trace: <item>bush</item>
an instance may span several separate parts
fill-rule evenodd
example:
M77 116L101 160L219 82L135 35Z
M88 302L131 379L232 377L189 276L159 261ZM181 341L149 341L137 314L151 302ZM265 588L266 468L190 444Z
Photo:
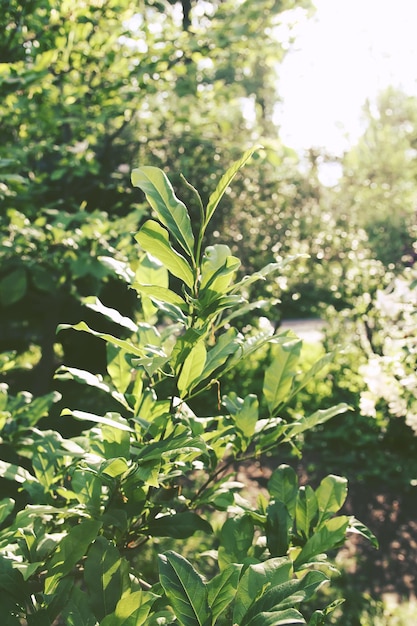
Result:
M347 496L347 480L331 474L323 479L317 489L299 486L294 470L284 464L276 468L255 505L244 498L232 472L234 466L286 443L294 444L300 434L346 410L345 404L284 421L280 412L329 360L325 357L299 378L296 373L301 353L301 341L291 333L275 333L268 327L246 337L233 326L234 319L254 307L242 297L249 283L279 270L279 263L236 282L234 276L239 262L222 243L201 249L205 230L228 184L253 152L249 150L221 179L206 207L201 206L201 224L195 235L187 209L176 197L163 171L150 166L133 170L133 184L143 189L158 219L148 219L135 237L142 250L132 287L139 295L147 322L132 320L95 300L88 304L131 334L128 338L92 329L83 321L70 328L99 338L106 343L108 364L106 377L68 366L58 370L58 379L84 382L109 398L109 406L119 406L102 414L64 408L63 413L83 422L81 435L66 439L55 430L41 430L37 424L43 413L32 403L27 419L13 421L18 405L12 398L6 423L17 426L12 441L16 462L0 462L1 477L17 484L25 493L27 504L18 508L10 497L1 502L0 600L7 613L7 625L64 623L69 626L81 623L104 626L155 624L207 625L236 624L247 626L307 623L299 609L328 579L332 569L324 553L340 546L349 530L373 537L355 518L338 514ZM265 371L262 389L264 405L254 393L240 397L234 390L219 399L220 377L265 345L273 345L272 361ZM214 572L207 581L181 553L183 543L194 535L203 537L204 552L196 551L195 560L212 559ZM149 569L149 545L157 552L160 540L165 537L173 539L176 548L158 554L159 572ZM204 415L195 415L189 405L192 399L211 389ZM315 610L307 624L322 624L335 605ZM214 513L225 520L216 534L211 523ZM171 275L181 282L176 292L168 280ZM62 325L59 332L68 332L69 325Z

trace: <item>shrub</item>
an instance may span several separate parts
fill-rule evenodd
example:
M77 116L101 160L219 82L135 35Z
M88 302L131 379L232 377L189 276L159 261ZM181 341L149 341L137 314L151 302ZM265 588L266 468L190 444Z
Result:
M300 378L297 374L302 342L291 333L274 333L270 326L246 337L233 326L234 318L259 305L245 300L247 285L280 269L276 263L236 282L234 278L239 262L222 243L201 249L206 228L228 184L254 151L248 151L221 179L205 208L202 204L199 231L194 234L187 209L175 195L163 171L149 166L132 171L132 183L144 191L157 217L146 221L135 237L142 250L132 287L139 295L147 322L132 320L94 300L86 303L131 334L129 338L96 331L82 321L71 328L100 338L106 343L108 362L106 378L68 365L57 372L58 379L79 381L101 391L117 409L103 415L67 408L62 412L82 421L84 429L80 435L67 439L54 430L41 430L34 419L20 425L13 442L18 461L0 463L2 477L18 484L29 501L17 511L11 498L2 501L0 600L8 616L6 625L63 623L108 626L152 624L210 625L231 624L246 626L306 623L299 606L328 580L332 568L324 553L342 545L349 530L373 537L355 518L338 514L347 495L346 479L329 474L316 489L299 486L294 470L284 464L276 468L255 505L244 498L231 470L239 464L286 443L295 445L298 435L346 410L344 404L285 421L280 415L284 407L329 361L325 356ZM240 397L235 390L220 398L221 377L264 345L273 345L273 356L263 378L264 409L255 393ZM214 572L207 581L182 554L182 544L194 535L213 536L209 552L196 553L195 560L212 559ZM159 571L152 572L145 560L149 544L157 551L160 539L170 537L178 548L158 554ZM204 415L197 415L190 409L191 400L211 389ZM315 611L308 622L311 626L323 624L333 605ZM225 519L216 535L212 527L213 512Z

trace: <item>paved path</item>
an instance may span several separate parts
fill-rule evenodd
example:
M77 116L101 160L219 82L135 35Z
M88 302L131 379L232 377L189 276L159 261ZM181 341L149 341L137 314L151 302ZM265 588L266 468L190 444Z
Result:
M302 340L310 342L319 342L323 340L323 331L325 324L322 320L315 318L310 319L298 319L284 320L280 327L283 330L292 329Z

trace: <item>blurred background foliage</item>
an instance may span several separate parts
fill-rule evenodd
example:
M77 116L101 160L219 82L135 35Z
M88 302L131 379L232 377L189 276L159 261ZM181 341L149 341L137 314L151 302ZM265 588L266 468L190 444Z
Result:
M365 130L358 142L337 162L342 174L336 186L328 187L321 182L320 169L333 158L314 149L302 158L280 142L279 129L273 123L274 107L279 98L279 68L291 41L291 9L314 10L309 0L212 0L59 0L11 0L1 3L0 82L0 364L3 386L24 406L23 390L48 399L44 413L54 420L60 407L47 395L64 384L67 396L74 392L84 408L101 401L94 397L78 398L69 383L55 383L52 374L61 362L104 374L105 356L100 340L68 331L56 338L56 324L92 320L99 331L112 330L82 302L85 296L99 296L106 305L133 316L136 304L128 279L137 262L133 236L147 211L141 193L130 186L130 170L146 163L164 168L179 195L198 216L198 201L183 176L207 199L221 173L250 145L263 144L257 158L239 175L224 200L208 236L231 246L244 261L243 273L250 273L279 258L295 257L273 281L259 285L251 296L275 298L276 304L264 313L274 325L293 318L323 319L323 342L304 345L306 366L325 348L336 352L324 381L311 383L291 410L295 412L347 400L354 409L305 438L301 470L318 479L330 471L347 475L363 508L364 493L387 493L387 501L415 499L417 444L416 305L417 99L390 87L364 108ZM239 386L240 395L256 388L269 357L267 352L246 363L238 379L223 380L225 387ZM366 609L382 625L384 609L374 603ZM375 594L386 590L388 583L382 579L369 591ZM3 431L2 454L11 454ZM415 593L414 579L404 592ZM344 623L369 623L363 618ZM290 29L279 28L283 18Z

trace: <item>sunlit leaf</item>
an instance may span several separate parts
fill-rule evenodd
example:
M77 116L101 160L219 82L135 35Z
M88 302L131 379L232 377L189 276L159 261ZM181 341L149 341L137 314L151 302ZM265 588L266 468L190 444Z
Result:
M284 343L274 345L274 349L272 361L265 372L263 392L271 415L279 406L282 402L286 400L291 390L292 385L297 372L295 368L299 363L302 341L297 339Z
M110 541L100 535L95 540L90 547L88 551L84 567L84 578L90 597L90 604L98 620L103 619L107 615L115 610L116 605L123 593L129 587L129 566L127 561L121 557L119 551Z
M204 229L211 219L217 207L227 188L230 184L239 170L243 167L257 149L258 149L262 146L256 146L244 152L243 156L230 167L221 178L213 193L211 194L205 213Z
M79 560L83 558L89 546L96 537L101 527L101 521L86 520L69 529L68 534L61 540L50 561L47 563L45 583L45 593L50 594L54 593L61 578L70 573Z
M321 482L319 486L316 490L316 494L319 510L319 524L324 520L340 510L346 500L347 494L347 479L343 477L332 475L327 475Z
M162 170L158 168L150 166L146 166L132 170L132 185L142 189L145 194L148 201L157 214L159 219L166 227L187 254L192 258L194 253L194 236L192 231L190 218L186 207L175 195L174 191L170 182Z

